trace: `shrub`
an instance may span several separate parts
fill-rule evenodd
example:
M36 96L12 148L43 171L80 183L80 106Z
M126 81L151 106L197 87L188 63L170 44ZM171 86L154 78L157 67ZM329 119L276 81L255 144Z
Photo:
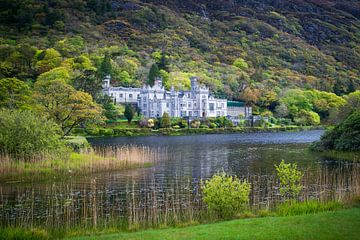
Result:
M161 119L160 120L160 127L163 128L169 128L171 126L171 122L169 114L166 112L165 111Z
M280 164L275 166L279 180L280 184L279 189L281 196L288 199L298 197L302 189L302 186L300 182L303 176L302 172L297 169L297 165L295 163L291 164L292 163L286 164L283 159Z
M193 120L190 125L191 125L191 128L199 128L201 124L202 123L198 120Z
M223 218L227 218L235 215L239 213L244 210L249 201L249 194L251 189L250 184L245 181L241 181L235 177L226 175L225 173L215 174L210 180L208 180L202 185L203 195L203 200L207 205L209 210L213 212L219 216Z
M74 151L79 152L83 152L88 150L89 148L90 150L90 145L86 138L85 137L77 136L66 136L65 139L66 145L73 149Z
M355 111L342 122L333 129L326 132L321 138L320 142L316 143L312 146L314 149L322 151L325 150L351 151L358 151L360 148L360 111Z
M210 123L209 126L209 128L213 129L217 127L218 126L214 123Z
M55 154L65 150L65 146L64 142L60 140L62 132L58 125L42 116L39 116L30 111L8 110L0 110L0 149L3 149L6 153L15 158L28 160L38 155L46 153Z

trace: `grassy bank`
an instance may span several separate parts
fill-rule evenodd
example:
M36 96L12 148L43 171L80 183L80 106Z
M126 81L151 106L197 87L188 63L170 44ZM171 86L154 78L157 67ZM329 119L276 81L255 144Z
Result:
M148 167L153 165L156 160L160 157L160 152L163 153L162 149L152 149L148 147L126 146L127 147L115 148L110 147L96 151L92 150L82 153L69 152L62 156L54 157L38 156L40 157L25 161L13 159L8 155L0 155L0 179L4 180L8 180L20 178L38 178L60 176L65 174L68 175L79 175L97 172L129 169L139 167Z
M180 136L184 135L205 134L222 134L241 133L264 132L276 132L295 131L316 130L325 128L318 126L280 126L278 127L270 127L266 128L262 127L247 127L239 128L241 127L225 128L185 128L181 129L167 128L156 129L144 128L133 128L135 127L123 128L111 127L91 129L77 129L73 134L78 134L83 136L90 137L117 136L115 137L126 136Z
M343 210L304 215L281 217L270 217L262 218L244 219L222 222L214 224L210 224L180 228L176 228L144 231L135 233L125 233L93 236L72 238L73 240L108 239L208 239L206 240L215 239L359 239L360 233L360 209L357 208Z
M330 159L339 160L343 160L353 162L360 162L360 151L354 152L348 152L340 151L330 150L328 151L318 152L318 154Z

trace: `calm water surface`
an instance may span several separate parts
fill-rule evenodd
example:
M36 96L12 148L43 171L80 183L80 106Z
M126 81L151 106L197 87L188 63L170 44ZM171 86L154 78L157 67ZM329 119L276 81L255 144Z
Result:
M231 174L235 174L241 178L246 178L254 184L251 199L252 204L267 204L278 196L277 190L274 186L274 164L279 163L282 159L288 162L295 162L306 174L304 182L306 189L303 197L326 198L334 198L341 196L340 192L351 192L358 191L359 180L357 176L359 169L359 164L335 161L308 151L307 148L311 142L318 140L324 131L314 131L267 133L250 133L221 135L169 136L102 138L89 139L90 143L95 147L132 145L166 149L168 159L155 163L154 167L122 171L100 173L79 177L68 176L64 179L57 179L41 182L36 181L20 182L0 182L0 211L2 224L19 225L25 219L34 223L51 225L62 224L48 218L57 218L63 221L75 222L89 218L90 214L95 214L102 218L121 216L126 218L130 214L132 218L137 215L133 213L129 214L129 209L135 209L145 216L149 206L164 208L169 200L174 208L184 208L199 201L199 181L210 177L218 171L224 171Z

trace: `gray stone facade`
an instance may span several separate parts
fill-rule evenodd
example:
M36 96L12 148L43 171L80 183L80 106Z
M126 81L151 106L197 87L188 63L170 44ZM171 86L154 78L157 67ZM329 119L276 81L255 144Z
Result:
M110 78L108 75L103 82L103 93L112 97L115 103L120 104L136 104L144 117L149 118L161 117L166 112L172 117L186 117L195 118L212 117L229 116L229 113L236 114L242 114L246 117L250 113L249 108L237 108L228 113L228 103L227 99L223 99L215 98L210 92L208 87L199 85L197 77L191 77L191 89L188 91L175 91L173 87L168 92L164 87L160 78L155 80L154 86L145 85L141 88L135 88L113 87L110 84Z

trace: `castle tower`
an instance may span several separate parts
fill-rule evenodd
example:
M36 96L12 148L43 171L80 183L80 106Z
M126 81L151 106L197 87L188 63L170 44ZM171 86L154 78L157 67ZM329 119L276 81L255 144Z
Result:
M198 84L197 85L198 77L192 77L190 78L191 84L191 90L193 91L197 90Z
M111 77L112 76L108 75L103 79L103 82L102 87L105 88L110 88L110 85Z

